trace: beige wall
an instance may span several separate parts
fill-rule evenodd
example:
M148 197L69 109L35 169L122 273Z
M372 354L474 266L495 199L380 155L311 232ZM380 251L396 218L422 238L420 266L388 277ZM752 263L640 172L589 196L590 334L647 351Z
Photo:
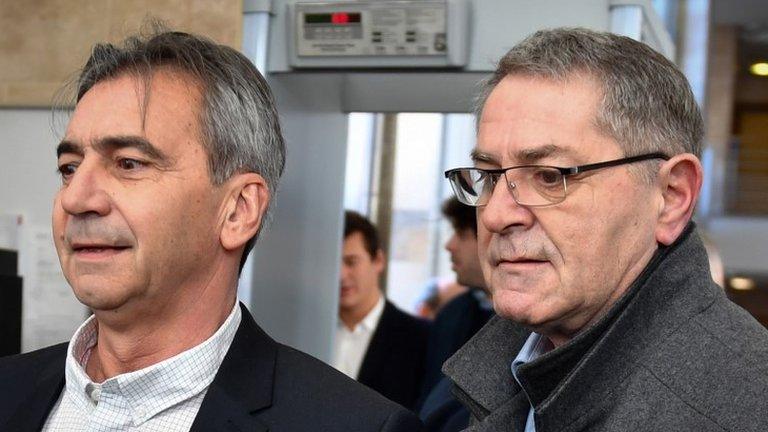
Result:
M102 41L117 42L140 28L148 16L164 20L171 28L205 35L221 43L240 49L242 34L242 0L4 0L0 0L0 89L0 106L13 107L39 107L50 106L54 94L65 81L72 78L85 61L93 44Z

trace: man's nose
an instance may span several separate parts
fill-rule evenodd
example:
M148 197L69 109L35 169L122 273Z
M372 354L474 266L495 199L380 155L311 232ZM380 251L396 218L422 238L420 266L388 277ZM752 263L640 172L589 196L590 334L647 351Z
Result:
M102 168L96 163L83 161L78 167L68 182L61 190L59 194L60 204L65 212L74 215L82 215L90 213L96 214L100 216L104 216L108 214L110 210L110 194L105 190L106 174Z
M451 252L455 250L457 237L456 233L454 232L451 236L446 242L444 246L444 247L447 251Z
M518 226L527 227L534 223L535 217L530 209L517 203L514 198L503 175L496 184L493 189L486 205L479 208L478 217L478 224L483 226L487 231L495 233L502 233L511 228Z

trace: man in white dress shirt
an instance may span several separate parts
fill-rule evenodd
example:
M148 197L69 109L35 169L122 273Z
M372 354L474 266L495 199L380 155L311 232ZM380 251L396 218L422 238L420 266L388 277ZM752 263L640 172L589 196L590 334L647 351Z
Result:
M386 397L408 408L415 408L424 372L424 364L429 327L427 323L400 310L385 299L379 285L379 279L385 265L385 257L380 245L377 230L367 218L353 211L346 211L345 216L344 235L340 281L339 321L336 334L333 364L340 371L377 391Z
M378 237L374 227L360 216L351 212L345 212L345 229L351 232L345 234L342 250L342 261L339 292L339 320L336 334L334 356L334 367L354 379L358 376L366 351L383 312L385 301L379 286L379 279L385 267L385 257L378 245Z
M77 331L70 343L0 360L0 431L96 431L337 430L406 431L418 429L418 421L404 410L308 356L272 341L255 323L246 309L235 300L239 272L256 238L283 169L285 151L272 95L262 76L242 54L195 35L159 30L154 36L129 38L122 46L96 44L77 82L77 103L57 153L62 184L53 205L53 231L62 269L77 298L95 313Z

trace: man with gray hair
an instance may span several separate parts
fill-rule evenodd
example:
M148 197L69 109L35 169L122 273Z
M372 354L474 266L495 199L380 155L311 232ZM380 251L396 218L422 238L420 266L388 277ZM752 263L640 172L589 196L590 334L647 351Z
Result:
M77 81L77 103L57 152L62 185L53 204L53 233L62 269L77 298L95 313L77 331L70 342L0 361L0 431L268 431L413 431L420 426L414 415L307 355L275 342L259 328L245 307L235 299L239 273L258 234L283 169L285 150L273 98L263 77L242 53L200 37L178 32L159 31L148 37L130 37L123 46L97 44Z
M445 172L460 202L477 207L479 255L498 315L444 365L444 372L454 381L456 394L474 415L470 431L768 431L768 333L747 313L729 301L709 275L707 255L691 219L702 182L700 156L703 127L701 116L685 77L670 62L645 45L625 37L579 29L560 29L536 32L506 53L486 86L479 105L477 146L472 153L474 166Z

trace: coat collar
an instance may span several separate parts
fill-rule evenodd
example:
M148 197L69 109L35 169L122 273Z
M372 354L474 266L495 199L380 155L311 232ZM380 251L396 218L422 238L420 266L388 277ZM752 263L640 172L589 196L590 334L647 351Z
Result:
M512 375L510 368L511 363L523 345L530 331L511 321L494 316L485 326L444 364L443 371L455 383L462 400L470 402L469 406L474 415L481 418L500 407L522 390Z
M241 304L242 312L242 320L231 346L207 392L190 432L245 431L255 431L266 432L268 427L257 419L256 413L271 406L275 366L278 346L255 322L245 306Z
M588 419L590 413L611 402L610 392L635 370L635 365L666 339L681 325L711 304L719 296L724 295L711 283L706 252L691 223L674 245L659 250L653 261L625 296L605 318L567 344L526 365L526 374L532 378L555 366L550 360L561 355L560 351L573 349L573 345L592 338L584 352L549 395L536 406L537 426L542 430L553 430ZM505 411L510 411L510 406L521 391L511 374L510 365L530 333L516 324L500 318L495 318L445 364L444 371L456 383L458 396L468 403L476 417L481 419L496 410L501 411L488 417L488 421ZM598 331L598 337L590 338L591 331Z
M52 355L56 360L47 363L39 370L38 377L35 381L32 390L18 408L15 413L4 426L4 430L15 431L26 431L41 430L47 419L50 412L56 403L63 389L65 381L64 375L66 354L68 344L64 343L50 349L57 351Z

